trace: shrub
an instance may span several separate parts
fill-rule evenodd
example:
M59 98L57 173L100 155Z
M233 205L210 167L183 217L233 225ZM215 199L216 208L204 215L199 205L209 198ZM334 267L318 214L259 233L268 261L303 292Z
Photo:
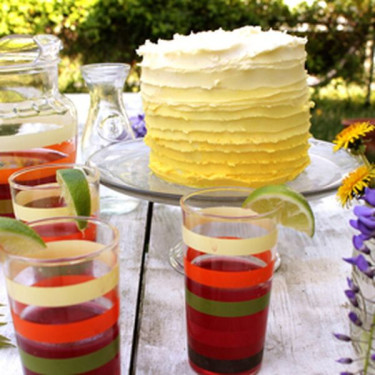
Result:
M136 49L148 39L155 41L159 38L171 38L174 33L186 34L192 31L199 31L219 28L230 29L246 25L259 25L266 29L271 28L287 30L308 37L307 50L308 54L307 67L309 72L321 76L332 73L349 81L364 81L363 63L365 58L366 40L369 36L372 13L368 11L372 0L350 0L316 1L309 7L305 2L292 11L280 0L74 0L2 0L0 8L0 36L16 33L54 33L64 42L63 61L61 68L61 89L65 91L80 91L84 88L79 72L79 65L98 62L130 62L133 67L133 86L127 89L137 89L137 84L135 63L138 59Z

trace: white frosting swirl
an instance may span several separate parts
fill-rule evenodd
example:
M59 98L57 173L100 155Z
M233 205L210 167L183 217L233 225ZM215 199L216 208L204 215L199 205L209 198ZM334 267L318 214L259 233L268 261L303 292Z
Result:
M283 32L271 30L263 33L259 27L246 26L232 31L219 30L194 33L186 36L175 34L172 40L159 40L156 44L148 41L136 51L143 58L142 67L147 67L151 69L164 69L194 71L205 69L219 70L234 67L238 69L246 69L250 66L267 65L274 63L294 63L304 61L306 54L304 47L307 41L306 39L293 36Z

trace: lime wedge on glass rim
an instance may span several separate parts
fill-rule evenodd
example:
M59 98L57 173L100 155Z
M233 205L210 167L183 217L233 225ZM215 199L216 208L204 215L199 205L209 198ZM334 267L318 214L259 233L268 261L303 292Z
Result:
M60 169L56 171L56 179L61 188L61 194L64 198L70 215L75 216L90 216L91 212L91 197L89 184L83 171L79 169ZM77 223L80 230L84 230L87 225L87 222L83 220L78 220Z
M0 246L6 251L12 254L17 255L24 255L44 249L46 245L42 238L31 228L22 222L15 219L8 218L4 217L0 217Z
M279 221L281 225L292 228L298 231L303 232L312 237L315 230L315 221L313 212L309 204L304 196L285 185L270 185L255 189L246 199L243 204L243 208L249 208L260 214L272 211L277 205L281 205L280 212L280 216Z

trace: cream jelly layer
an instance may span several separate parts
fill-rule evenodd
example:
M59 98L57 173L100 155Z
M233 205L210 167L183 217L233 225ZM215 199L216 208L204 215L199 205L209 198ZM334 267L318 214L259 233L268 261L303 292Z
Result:
M39 148L61 143L73 139L76 135L76 122L68 112L64 117L60 116L48 116L47 120L43 116L35 117L29 117L26 122L21 123L19 118L17 123L3 123L0 120L0 127L5 130L8 127L19 127L19 128L16 134L0 136L0 151L4 152L28 150L35 148Z
M309 164L308 143L310 120L310 104L304 64L306 56L304 48L306 40L275 31L263 32L257 27L247 27L229 32L221 30L181 36L176 35L172 41L160 41L156 44L148 42L137 51L143 58L142 64L141 91L146 118L147 134L145 141L150 147L150 169L158 176L170 182L197 187L232 185L256 187L271 183L280 183L294 179Z

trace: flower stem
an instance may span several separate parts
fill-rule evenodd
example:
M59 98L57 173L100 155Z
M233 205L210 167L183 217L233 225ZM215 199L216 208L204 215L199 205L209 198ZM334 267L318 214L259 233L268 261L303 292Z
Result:
M371 164L365 154L366 153L361 152L360 155L360 157L365 165L368 167L371 167Z
M372 322L370 328L369 334L367 342L367 349L365 357L364 368L363 374L366 375L369 367L371 364L370 362L371 350L373 338L375 326L375 313L374 313L372 318Z

